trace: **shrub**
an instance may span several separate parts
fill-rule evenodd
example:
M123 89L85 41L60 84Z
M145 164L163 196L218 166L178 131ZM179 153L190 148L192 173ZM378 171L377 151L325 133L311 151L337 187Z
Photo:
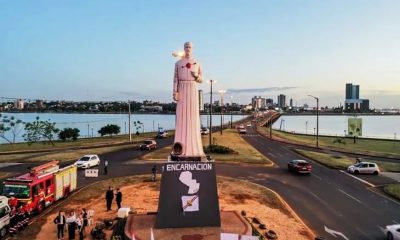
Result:
M234 150L228 147L220 145L214 144L204 147L204 152L208 154L210 153L227 154L236 154L238 153Z

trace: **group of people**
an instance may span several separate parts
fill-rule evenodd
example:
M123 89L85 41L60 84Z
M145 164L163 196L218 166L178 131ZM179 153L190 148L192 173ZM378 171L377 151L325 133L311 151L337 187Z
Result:
M106 192L106 203L107 211L110 211L111 209L112 202L114 198L114 194L115 196L115 200L117 205L117 209L121 208L122 198L122 193L118 187L115 193L112 187L110 185L109 188Z
M84 239L85 235L85 229L88 225L88 214L85 208L83 208L80 214L77 216L74 210L69 211L67 218L63 211L59 211L59 212L57 216L53 221L55 225L56 223L57 229L57 236L59 240L64 239L64 231L66 227L68 231L68 238L69 240L73 240L75 239L76 231L77 230L79 234L79 240L80 240Z

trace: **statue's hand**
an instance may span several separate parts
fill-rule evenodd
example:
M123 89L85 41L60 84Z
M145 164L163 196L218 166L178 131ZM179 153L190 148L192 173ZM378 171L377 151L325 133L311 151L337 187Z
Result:
M196 81L198 78L198 74L197 74L193 71L191 71L191 75L195 78Z
M195 81L199 83L203 82L202 81L199 77L199 75L192 71L191 72L192 77L193 76Z
M175 101L179 101L179 96L178 92L174 92L173 95L173 100Z

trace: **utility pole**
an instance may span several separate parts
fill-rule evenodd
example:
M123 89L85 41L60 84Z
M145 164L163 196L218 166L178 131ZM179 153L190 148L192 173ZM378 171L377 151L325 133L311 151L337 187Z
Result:
M128 126L129 142L133 141L132 140L131 131L131 109L130 102L128 99L128 122L129 120Z
M221 113L220 112L221 116L220 132L221 136L223 133L223 115L224 105L223 98L226 91L227 90L219 90L220 97Z
M317 139L316 143L316 146L318 149L319 145L319 98L311 95L307 95L314 98L315 100L316 98L317 104L317 126L316 141Z
M209 141L209 146L211 146L212 138L212 103L213 87L213 83L217 82L214 80L210 80L208 81L210 84L210 124L209 128L210 126Z

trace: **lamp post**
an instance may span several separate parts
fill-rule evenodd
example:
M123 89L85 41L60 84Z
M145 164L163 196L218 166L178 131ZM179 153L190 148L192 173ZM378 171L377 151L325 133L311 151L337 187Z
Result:
M311 95L307 95L313 98L317 101L317 132L316 136L317 138L316 146L318 149L319 145L319 98Z
M222 132L223 128L223 114L224 104L223 99L224 95L226 92L226 90L219 90L218 92L220 96L220 101L221 111L220 115L221 115L220 133L222 136L223 130Z
M128 101L128 126L129 142L133 141L132 140L131 131L131 105L129 99Z
M233 96L229 97L231 98L231 107L230 111L231 115L230 126L231 130L233 127Z
M308 133L308 121L306 121L306 136Z
M216 80L208 80L208 83L210 83L210 109L209 114L210 118L209 125L210 123L209 127L210 131L209 136L209 146L211 146L212 136L212 101L213 87L213 83L216 83Z

